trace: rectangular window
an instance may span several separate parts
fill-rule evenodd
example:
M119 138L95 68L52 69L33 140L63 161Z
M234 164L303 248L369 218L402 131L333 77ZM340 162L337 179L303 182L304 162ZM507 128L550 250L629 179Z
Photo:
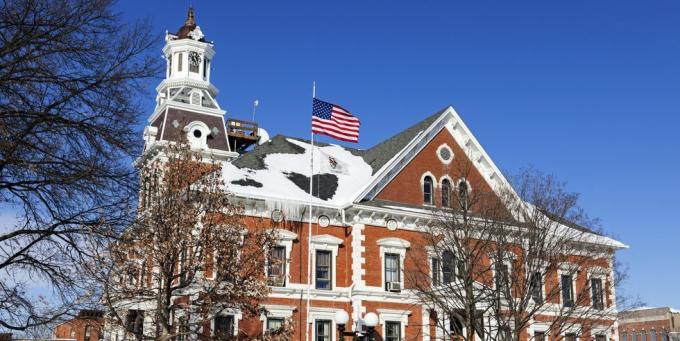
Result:
M595 341L607 341L606 335L602 334L599 334L595 336Z
M665 330L663 330L662 333L662 341L667 341L669 340L669 336L667 331Z
M534 341L546 341L546 336L545 332L535 332L534 335Z
M508 264L501 262L496 265L496 286L503 296L506 296L509 292L510 287L509 272L510 270Z
M270 255L268 265L268 273L269 285L276 286L285 286L286 264L286 248L283 246L276 246L270 251Z
M385 254L385 272L384 276L385 280L385 289L389 291L389 283L400 283L400 259L398 254Z
M204 79L207 78L207 70L209 69L209 65L210 61L209 59L204 57L203 70L203 77Z
M593 301L592 303L594 309L602 310L604 309L604 305L602 279L598 278L592 278L591 281L592 297Z
M172 70L173 66L172 61L172 54L169 54L168 57L168 65L169 63L168 72L168 76L171 76L172 74Z
M442 266L443 282L446 283L451 283L454 278L456 266L456 259L453 253L449 251L445 251L443 255L443 262Z
M436 286L440 285L440 266L439 264L440 262L438 258L432 258L431 261L432 281L432 285Z
M214 322L214 332L215 336L234 336L234 315L227 315L225 316L219 316L215 317Z
M652 329L650 333L651 341L657 341L657 334L655 329Z
M178 56L178 72L180 72L182 71L183 63L183 53L179 53Z
M536 304L541 304L543 299L542 286L543 286L542 281L542 274L539 272L534 272L531 277L530 282L530 293L533 300Z
M331 251L325 251L318 250L316 253L316 288L319 289L332 290L332 282L331 280L332 272L331 261L332 263L331 255Z
M399 322L392 322L388 321L385 325L385 341L400 341L402 340L401 335L401 323Z
M574 306L573 283L571 275L562 275L561 278L562 304L566 307L572 307ZM566 340L569 341L571 340Z
M284 322L284 318L278 318L270 317L272 318L267 318L266 325L266 327L267 331L275 331L283 327Z
M130 331L135 335L139 335L143 334L144 311L140 310L128 310L126 317L126 329Z
M332 334L331 327L332 325L330 320L316 320L315 325L316 337L316 341L332 341Z
M633 331L631 335L631 337L632 341L636 341L638 340L637 336L637 332L635 331Z
M640 330L640 341L647 341L646 335L647 335L646 331L642 330L641 332Z
M565 336L565 340L563 341L578 341L577 339L577 335L574 333L567 333Z
M512 341L511 337L511 333L509 328L505 327L501 327L500 329L499 327L499 332L500 336L499 341Z
M621 341L628 341L628 336L627 332L623 332L622 334L621 332Z

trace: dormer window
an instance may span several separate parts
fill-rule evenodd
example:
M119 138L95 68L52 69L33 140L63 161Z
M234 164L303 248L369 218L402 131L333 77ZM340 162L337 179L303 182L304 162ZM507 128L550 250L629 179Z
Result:
M187 139L193 149L200 149L207 148L207 136L211 133L208 127L205 123L198 121L193 121L183 129L187 134Z
M424 204L431 205L433 204L433 189L434 189L432 177L428 175L424 177L423 182L423 200Z

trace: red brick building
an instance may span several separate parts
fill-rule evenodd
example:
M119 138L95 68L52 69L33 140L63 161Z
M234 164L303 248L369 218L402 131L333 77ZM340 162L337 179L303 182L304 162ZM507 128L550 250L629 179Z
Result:
M618 327L621 341L663 341L676 340L680 339L680 312L669 307L655 308L647 307L619 313L619 323Z
M175 142L185 135L194 148L204 150L204 155L223 162L224 178L236 201L244 205L246 214L257 218L258 227L278 228L281 243L271 256L285 260L281 266L266 269L270 278L277 279L264 306L269 312L256 319L244 319L239 311L233 311L214 321L212 328L219 325L232 331L270 329L291 318L295 327L294 340L338 340L334 316L340 310L346 311L350 317L348 328L360 328L367 313L375 313L378 317L377 333L383 340L429 340L442 339L443 332L432 325L433 312L419 305L404 274L411 266L406 257L420 240L425 226L431 218L431 208L440 206L447 201L442 188L493 192L510 185L454 109L448 106L430 115L386 140L366 150L319 144L313 149L309 141L280 135L271 138L254 123L225 119L225 113L216 100L217 90L210 81L210 66L215 54L213 44L205 41L202 32L192 18L177 34L168 34L163 52L167 61L166 77L158 87L157 105L144 132L145 153L153 153L159 145ZM593 257L593 268L582 271L572 282L576 288L585 287L593 277L601 281L602 306L613 312L599 328L597 321L578 338L617 341L619 336L611 326L615 318L615 290L611 287L613 254L626 245L594 233L589 233L590 243L601 251ZM313 150L315 166L311 222L309 215L309 161ZM527 335L540 335L544 327L538 315ZM556 272L541 285L559 287L560 281ZM473 170L464 178L456 172L456 165L467 165ZM553 340L570 335L549 335Z
M103 323L103 312L96 310L83 310L79 312L78 316L57 326L54 332L54 338L58 339L84 341L96 341L104 338L102 333Z

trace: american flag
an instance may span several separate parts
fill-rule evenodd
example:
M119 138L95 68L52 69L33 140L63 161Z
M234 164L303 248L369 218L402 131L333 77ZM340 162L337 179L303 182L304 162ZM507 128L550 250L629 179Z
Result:
M323 134L339 140L350 142L358 142L360 122L358 118L354 116L348 111L337 105L318 100L314 97L313 101L312 124L312 132L316 134Z

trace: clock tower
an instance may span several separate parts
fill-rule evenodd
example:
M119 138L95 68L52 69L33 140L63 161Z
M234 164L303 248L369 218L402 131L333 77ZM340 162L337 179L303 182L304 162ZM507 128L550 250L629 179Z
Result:
M213 42L206 40L201 28L197 25L193 8L189 8L185 22L174 35L166 32L165 45L162 51L166 62L165 78L157 87L156 107L148 121L149 125L144 130L145 153L167 143L186 141L191 145L192 149L201 150L206 157L218 160L229 160L239 155L238 153L259 140L257 123L237 120L225 120L226 111L221 108L216 99L219 90L211 83L211 67L215 52Z

